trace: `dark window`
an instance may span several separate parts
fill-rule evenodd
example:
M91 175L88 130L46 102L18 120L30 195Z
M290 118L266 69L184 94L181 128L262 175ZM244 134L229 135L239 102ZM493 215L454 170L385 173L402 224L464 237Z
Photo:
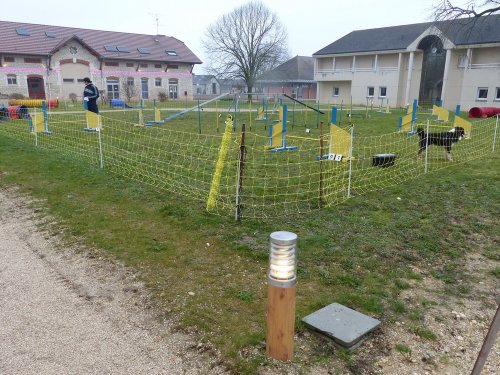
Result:
M13 57L4 57L4 62L15 62L15 58Z
M42 63L42 59L40 58L24 58L24 62L27 63Z
M104 48L106 51L111 52L117 52L118 50L116 46L109 45L105 45Z
M135 65L132 63L126 63L126 67L132 67Z
M167 66L167 70L172 69L178 69L178 65L174 65L170 64L168 65Z
M155 68L160 68L161 70L162 66L161 64L160 64L155 64Z
M373 97L374 95L374 87L368 87L367 90L367 96L369 97Z
M339 96L339 87L334 87L333 90L333 96Z
M500 100L500 87L497 87L496 90L495 100Z
M478 92L477 99L480 100L487 100L488 94L488 88L478 88Z
M46 31L45 33L46 37L51 38L55 38L56 36L56 34L54 32L50 31Z
M134 78L132 77L128 77L127 80L127 85L130 86L134 86L135 82L134 84Z
M115 67L119 66L119 63L117 62L106 61L104 65L107 66L115 66Z
M149 65L145 63L141 63L140 66L140 67L145 68L149 67L147 66Z
M138 53L145 54L150 54L150 52L148 48L138 48L136 49L140 52Z
M160 78L156 78L155 81L155 86L157 87L161 87L162 83L162 79Z
M17 77L14 75L8 75L7 78L7 83L10 85L17 85Z
M16 31L18 35L26 36L30 36L30 32L25 28L21 27L17 27L19 28L16 28Z
M379 90L380 90L379 95L379 97L384 97L385 99L387 92L387 88L385 87L380 87Z
M72 78L63 78L63 83L74 83L74 79Z

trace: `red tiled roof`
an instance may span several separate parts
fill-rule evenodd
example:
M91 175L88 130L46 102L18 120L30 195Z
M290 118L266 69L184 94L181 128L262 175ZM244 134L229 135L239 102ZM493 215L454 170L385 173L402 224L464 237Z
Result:
M75 37L93 52L100 57L107 59L150 61L200 64L201 60L181 41L175 38L162 35L149 35L66 27L3 21L0 21L0 54L9 54L46 55L53 53L66 42ZM104 45L126 47L130 52L110 52L105 50ZM29 32L30 36L19 35L16 28L23 28ZM142 55L137 48L145 48L151 53ZM177 56L167 55L166 50L176 51ZM48 37L45 32L52 32L55 37Z

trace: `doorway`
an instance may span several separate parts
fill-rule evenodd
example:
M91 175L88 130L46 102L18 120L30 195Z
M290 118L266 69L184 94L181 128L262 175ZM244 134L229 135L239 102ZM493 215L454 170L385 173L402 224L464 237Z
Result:
M42 77L28 77L27 79L28 93L30 99L46 99L45 91L44 86L44 81Z
M419 95L419 103L432 103L441 99L442 95L442 88L446 58L446 51L443 47L443 44L439 36L431 35L424 38L419 44L418 48L423 50L422 74L421 77Z

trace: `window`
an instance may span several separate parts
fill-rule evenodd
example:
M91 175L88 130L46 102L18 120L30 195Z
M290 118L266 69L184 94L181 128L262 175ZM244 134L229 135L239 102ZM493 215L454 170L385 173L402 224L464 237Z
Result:
M7 78L7 84L10 85L17 85L17 76L15 75L8 75Z
M178 65L173 64L169 64L168 66L167 64L167 71L171 69L178 69Z
M367 90L367 96L369 97L373 97L374 95L374 87L368 87Z
M169 56L177 56L177 52L174 50L166 50L165 53Z
M148 82L148 78L142 78L141 81L141 87L142 99L148 99L149 97Z
M387 88L385 87L379 87L379 97L381 98L385 98L387 93Z
M9 57L5 56L4 58L4 62L15 62L15 58L13 57Z
M122 46L118 46L116 47L119 52L127 53L130 52L128 47Z
M63 78L63 83L74 83L74 79L72 78Z
M107 78L106 83L107 95L108 99L119 99L119 81L118 79L113 77L114 78Z
M134 67L134 64L129 62L127 62L126 65L126 67Z
M30 32L26 29L21 27L17 27L19 28L16 28L16 31L18 35L26 36L30 36Z
M76 82L80 83L84 83L83 79L80 78L76 80L78 81Z
M157 68L161 69L162 67L162 65L160 64L155 64L155 68Z
M56 34L54 32L50 31L46 31L45 34L47 38L55 38L56 36Z
M142 54L150 54L150 52L148 48L137 48L138 52Z
M104 65L106 66L110 66L117 67L119 66L119 63L117 62L106 61Z
M339 95L339 87L334 87L333 90L333 95L334 97L338 97Z
M130 86L134 86L135 82L134 83L134 78L132 77L128 77L127 80L127 85Z
M116 46L109 45L105 45L104 48L107 52L117 52L118 50Z
M476 100L481 101L486 101L488 96L488 88L480 87L478 89L477 96Z
M169 82L169 88L168 90L170 99L177 99L178 97L178 79L172 78L173 79L169 79L168 84Z
M148 64L144 63L141 63L140 66L142 68L148 68Z
M40 58L24 58L24 62L27 63L38 63L38 64L42 63L42 59Z
M156 78L155 81L155 86L157 87L161 87L162 85L162 79L160 78Z
M495 99L493 100L497 101L500 101L500 87L496 87L495 94Z

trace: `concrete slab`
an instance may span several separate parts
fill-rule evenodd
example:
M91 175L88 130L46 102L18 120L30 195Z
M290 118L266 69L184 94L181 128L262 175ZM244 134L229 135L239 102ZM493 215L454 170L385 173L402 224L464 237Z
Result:
M308 327L325 335L331 338L337 343L346 348L353 349L360 345L365 338L367 334L377 328L381 322L375 319L337 303L333 303L301 319Z

